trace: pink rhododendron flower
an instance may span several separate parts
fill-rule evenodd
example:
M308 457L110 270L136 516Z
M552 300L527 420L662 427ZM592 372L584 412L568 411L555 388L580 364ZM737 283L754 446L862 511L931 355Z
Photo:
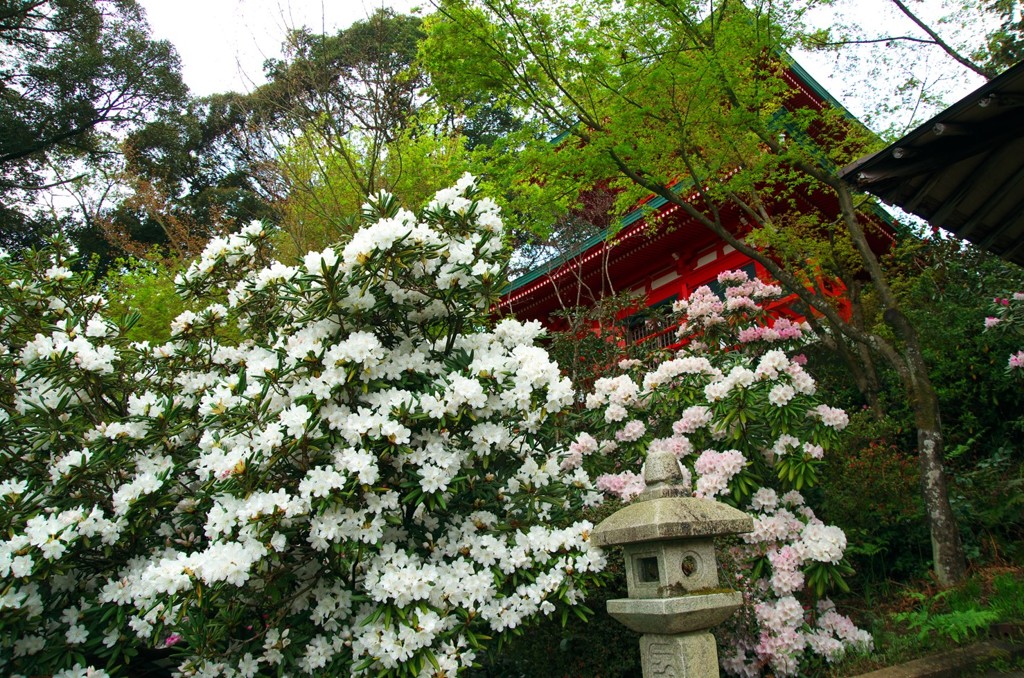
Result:
M649 446L649 452L665 450L670 452L678 458L681 458L693 452L693 445L685 436L676 436L652 440ZM684 468L688 474L688 470Z
M632 499L641 493L646 487L643 477L628 471L617 474L605 474L597 477L595 483L597 489L614 495L625 501Z
M601 381L587 397L586 429L592 430L600 452L593 460L600 470L639 466L644 453L671 451L680 462L684 482L698 498L710 499L735 491L734 500L754 518L754 526L729 553L736 585L743 593L745 611L718 629L723 646L722 667L728 674L754 677L768 673L782 677L798 675L812 652L829 661L838 659L850 648L868 637L839 615L803 608L793 594L806 595L806 569L813 561L835 564L842 573L846 538L840 529L824 524L779 470L779 464L798 461L815 467L850 419L843 410L819 404L814 377L804 368L806 357L790 358L781 341L800 341L811 331L808 325L783 318L771 319L762 300L777 300L782 291L736 270L720 274L721 295L704 286L673 306L681 317L679 336L689 343L672 357L658 361L642 377L632 370L630 381ZM596 487L621 498L634 497L644 489L643 478L629 471L599 476ZM740 484L734 480L749 464L752 473ZM831 625L827 629L816 624L822 617ZM647 442L646 451L636 442Z
M728 489L728 484L736 474L741 471L746 461L742 454L736 450L730 450L723 452L717 452L713 450L705 450L695 462L694 467L699 475L695 492L698 497L709 498L726 493Z
M794 547L788 545L767 554L772 566L771 586L777 595L784 596L800 590L804 584L804 574L800 569L803 563L799 553Z
M763 510L772 511L778 506L778 497L776 491L770 488L761 488L752 495L750 507L758 511Z
M788 384L779 384L773 387L768 397L769 402L777 407L783 407L788 404L796 394L795 389Z
M823 423L838 430L842 430L848 425L849 421L848 415L841 409L837 408L833 408L826 405L818 405L812 412L818 416Z
M682 416L679 420L673 423L673 431L678 435L693 433L711 422L713 417L710 408L698 405L689 407L683 411Z
M646 427L640 420L632 420L626 423L625 427L616 433L616 439L622 442L628 442L635 441L642 437L646 431Z

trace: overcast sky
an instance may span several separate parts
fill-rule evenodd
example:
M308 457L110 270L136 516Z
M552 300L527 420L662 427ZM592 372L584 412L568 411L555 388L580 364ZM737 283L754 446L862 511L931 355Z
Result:
M306 26L317 32L332 33L368 16L381 6L407 13L415 7L429 5L423 0L139 0L145 9L154 37L167 40L174 44L181 58L184 80L196 96L228 91L247 91L262 81L262 63L266 58L280 56L280 46L288 29Z

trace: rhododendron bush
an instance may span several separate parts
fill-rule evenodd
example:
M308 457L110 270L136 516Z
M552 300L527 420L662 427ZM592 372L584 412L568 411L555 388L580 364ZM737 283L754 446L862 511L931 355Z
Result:
M600 551L588 547L589 524L571 518L599 498L583 469L563 469L550 418L573 402L572 387L536 343L539 325L487 317L502 277L502 224L493 202L478 197L469 177L437 196L418 218L384 197L367 206L367 224L344 246L309 254L298 267L271 261L269 235L258 223L212 243L176 282L196 308L176 318L167 345L129 344L123 335L132 321L104 316L104 301L86 275L72 273L74 258L60 248L0 262L0 464L0 672L29 675L98 675L131 672L124 663L143 648L165 648L184 675L324 674L452 675L472 663L483 642L534 615L575 608L604 562Z
M815 484L823 457L847 423L847 414L818 401L814 379L802 366L803 358L789 358L787 352L807 340L808 326L782 318L770 319L764 309L781 296L781 290L737 271L720 274L724 300L704 286L674 308L683 316L678 335L687 343L680 352L649 367L638 360L623 361L620 375L599 378L586 400L585 426L561 462L564 469L586 468L600 473L596 486L627 501L645 489L640 468L648 449L669 449L679 458L684 478L696 496L726 501L752 514L755 528L726 554L748 605L717 633L723 667L728 673L753 676L766 669L779 676L795 675L803 662L839 659L849 647L867 648L871 638L836 611L830 601L820 597L831 587L845 588L844 576L852 572L843 557L847 539L840 529L819 521L799 491Z
M1024 292L1015 292L1007 297L998 297L993 300L994 315L987 317L984 322L986 330L994 328L998 330L1024 336ZM1010 374L1019 377L1024 376L1024 350L1019 350L1009 356L1007 369Z

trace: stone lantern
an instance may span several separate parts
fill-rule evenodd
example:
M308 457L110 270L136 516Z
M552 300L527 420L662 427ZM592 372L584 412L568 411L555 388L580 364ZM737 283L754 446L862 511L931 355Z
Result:
M669 678L719 676L715 638L706 630L728 618L743 603L740 592L720 587L713 541L715 536L748 532L753 529L752 519L745 513L716 501L692 497L689 488L683 486L679 462L670 451L648 453L644 473L647 489L630 504L607 518L594 529L591 539L596 546L621 546L624 554L629 598L609 600L606 607L610 615L631 629L643 634L640 643L644 678L664 677Z

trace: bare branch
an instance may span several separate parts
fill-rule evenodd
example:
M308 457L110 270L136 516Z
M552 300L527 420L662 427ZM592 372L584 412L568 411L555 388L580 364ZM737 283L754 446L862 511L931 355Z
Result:
M891 0L900 10L900 11L931 37L935 44L945 51L950 57L965 67L987 79L991 79L994 74L979 66L969 59L961 54L946 42L927 24L911 11L907 5L901 0Z

